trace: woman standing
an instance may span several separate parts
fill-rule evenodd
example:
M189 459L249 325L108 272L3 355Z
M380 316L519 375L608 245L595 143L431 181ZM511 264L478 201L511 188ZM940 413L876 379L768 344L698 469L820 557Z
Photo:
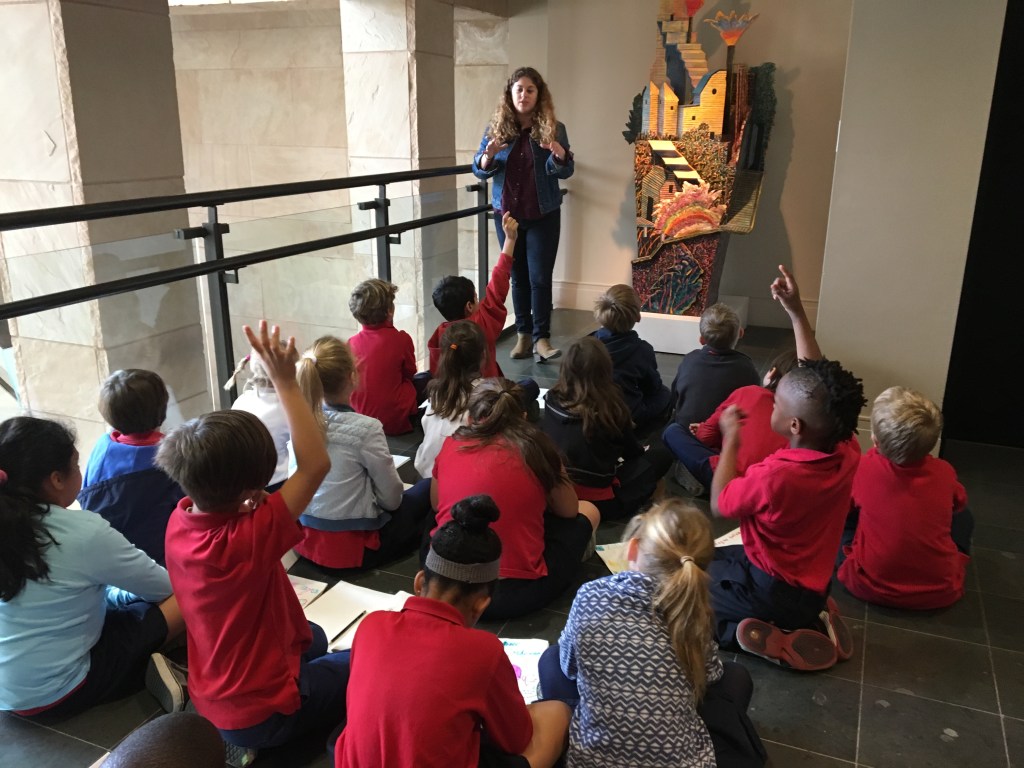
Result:
M501 215L506 211L519 221L520 236L513 255L511 283L518 338L510 357L517 359L529 357L532 351L538 362L545 362L562 354L550 344L550 321L552 305L552 275L559 240L561 195L557 180L569 178L575 169L564 124L556 121L550 92L541 75L534 68L522 67L512 73L473 161L473 172L480 179L494 178L491 203L496 213L496 226L499 243L504 245L504 234L500 227Z

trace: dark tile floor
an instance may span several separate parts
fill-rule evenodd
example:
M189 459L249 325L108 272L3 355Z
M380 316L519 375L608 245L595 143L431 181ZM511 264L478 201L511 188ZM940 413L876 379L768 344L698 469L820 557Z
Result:
M824 674L803 674L786 671L753 657L740 655L756 685L751 714L777 768L964 766L1024 766L1024 552L1024 518L1019 500L1024 492L1024 450L948 441L943 452L966 485L977 520L974 556L968 572L968 592L960 603L946 610L913 613L867 606L836 586L834 594L855 635L855 656ZM86 767L138 726L159 714L156 701L144 692L67 720L42 725L0 714L0 766L54 766L58 768ZM573 599L568 593L548 608L528 617L481 627L507 637L539 637L556 642ZM312 738L290 747L264 752L256 765L329 767L321 738ZM352 577L351 581L383 591L410 590L418 564L412 557L379 570ZM740 346L762 368L791 339L787 331L750 327ZM501 364L508 377L531 376L547 388L557 379L557 365L508 360L509 338L498 345ZM588 313L558 310L555 317L556 346L595 329ZM414 435L390 440L394 454L413 455L420 438ZM608 574L597 556L585 564L579 583ZM679 356L659 355L659 367L667 384L673 377ZM604 523L598 533L599 543L617 541L623 524ZM301 561L291 571L330 582L338 580ZM717 535L731 525L720 520L712 521ZM415 472L409 463L402 473Z

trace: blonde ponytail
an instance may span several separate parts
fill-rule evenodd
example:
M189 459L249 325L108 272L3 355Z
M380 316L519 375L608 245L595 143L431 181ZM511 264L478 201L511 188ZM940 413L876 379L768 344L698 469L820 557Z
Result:
M316 340L311 347L302 354L297 365L296 377L302 394L310 406L321 430L326 430L326 418L322 410L327 396L339 393L348 385L356 371L355 359L349 347L344 341L332 336L325 336Z
M639 540L641 570L652 577L657 586L652 607L665 618L674 651L684 672L692 684L696 702L702 700L706 687L706 661L709 647L713 641L713 614L705 569L714 556L714 545L708 520L703 512L678 498L671 498L658 503L627 527L628 532Z

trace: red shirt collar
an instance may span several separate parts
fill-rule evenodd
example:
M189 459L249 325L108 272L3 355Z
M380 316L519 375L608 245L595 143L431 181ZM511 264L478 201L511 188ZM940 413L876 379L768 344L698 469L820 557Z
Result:
M413 596L406 600L403 611L413 611L425 614L460 626L465 627L465 620L462 614L452 605L435 599Z
M119 444L135 446L150 446L158 444L163 437L163 433L157 430L141 433L123 434L115 430L110 433L111 440Z

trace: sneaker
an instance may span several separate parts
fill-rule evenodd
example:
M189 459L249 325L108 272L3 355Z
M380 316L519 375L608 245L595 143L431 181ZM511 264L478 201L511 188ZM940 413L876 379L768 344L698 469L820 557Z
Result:
M188 698L187 689L187 669L175 663L162 654L155 653L151 655L146 671L145 684L147 689L159 702L164 710L169 713L182 711Z
M674 480L688 496L703 496L706 492L704 487L689 471L681 462L677 462L674 474Z
M225 742L225 764L231 768L246 768L252 764L258 755L258 750L235 745Z
M841 615L835 600L831 596L827 598L826 609L820 613L819 617L825 628L827 634L835 646L838 660L849 660L853 654L853 637Z
M803 671L814 671L828 669L835 665L837 658L836 646L826 634L809 629L799 629L791 631L785 631L767 622L751 618L739 622L736 633L737 642L743 650L785 667Z

